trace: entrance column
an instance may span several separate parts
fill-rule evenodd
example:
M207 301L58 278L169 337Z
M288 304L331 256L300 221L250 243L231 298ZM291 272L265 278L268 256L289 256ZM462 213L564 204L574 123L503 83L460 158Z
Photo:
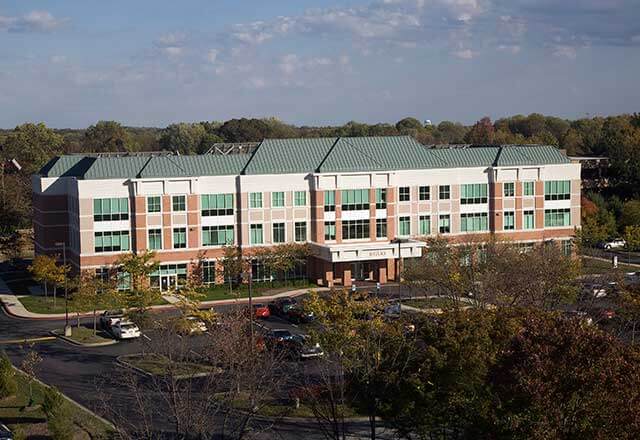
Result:
M387 279L397 281L395 278L396 278L395 274L396 272L395 267L396 263L396 259L392 258L386 260L387 262Z
M378 274L377 281L381 284L387 283L387 269L386 265L387 265L386 261L380 261L378 267Z
M343 286L348 287L352 286L351 273L351 269L349 265L345 265L345 268L343 274Z

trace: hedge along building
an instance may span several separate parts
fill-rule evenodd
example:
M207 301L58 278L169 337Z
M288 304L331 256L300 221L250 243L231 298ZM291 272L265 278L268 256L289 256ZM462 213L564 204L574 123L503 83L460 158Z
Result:
M251 154L180 156L168 155L98 156L61 156L52 159L33 179L35 248L37 253L60 253L59 242L66 242L68 259L75 269L103 269L113 265L122 253L155 250L162 267L152 281L163 288L171 287L199 258L204 259L205 282L215 282L215 262L223 255L223 245L237 245L244 250L290 242L309 242L312 252L303 275L322 285L350 285L353 280L366 279L383 282L395 280L400 258L420 257L425 250L423 237L441 235L460 241L492 233L496 238L525 242L557 240L568 246L580 219L580 164L572 163L562 151L550 146L477 146L425 147L409 137L364 137L269 140L262 141ZM253 279L268 279L259 262L253 262Z

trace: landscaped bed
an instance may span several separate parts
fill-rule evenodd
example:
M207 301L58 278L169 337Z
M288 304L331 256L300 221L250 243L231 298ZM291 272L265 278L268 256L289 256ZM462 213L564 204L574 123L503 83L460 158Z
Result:
M618 269L614 269L612 262L594 258L582 257L582 273L586 275L593 274L600 274L611 273L616 270L624 272L640 272L640 267L622 263L623 258L619 257Z
M97 332L94 336L94 332L93 328L89 328L84 326L76 327L78 326L72 326L72 336L66 338L71 339L71 340L80 344L92 344L113 343L113 338L109 334L98 328ZM64 329L59 329L61 330L56 330L56 334L60 335L64 335Z
M29 401L29 387L27 379L22 373L16 373L17 387L17 392L15 396L0 400L0 419L11 428L13 432L22 432L26 438L47 438L47 429L46 418L40 407L44 400L45 387L36 381L32 382L34 405L30 408L26 408ZM73 439L104 439L109 438L109 427L92 414L66 400L65 405L69 406L74 423L75 433Z
M188 376L200 374L209 374L215 372L216 368L212 366L200 364L188 361L173 361L163 356L155 354L149 354L145 355L139 354L134 355L122 356L118 360L123 363L128 364L145 372L151 375L162 376L172 374L175 376Z
M446 308L450 308L456 306L456 302L452 299L447 297L437 297L433 298L423 298L406 300L401 303L404 305L421 309ZM467 305L465 304L458 304L459 305Z
M286 417L309 418L314 417L313 407L302 399L297 407L294 400L286 399L281 400L275 399L261 400L256 404L257 408L256 413L262 416L269 417ZM244 411L248 411L252 408L248 396L239 395L237 396L232 396L231 405L236 409ZM362 416L353 407L346 405L337 405L337 411L343 411L344 418L352 418ZM220 394L218 398L224 398L225 394Z
M65 313L65 305L64 294L57 296L54 308L54 300L52 296L47 297L39 295L33 295L19 296L18 299L28 311L35 313L48 314L60 314ZM113 307L108 304L99 305L98 310L109 309L113 309ZM161 298L153 304L158 305L167 304L166 300ZM79 312L84 313L92 312L94 310L88 309L84 309ZM69 310L70 315L75 314L75 310Z
M286 282L267 282L253 283L252 288L252 297L269 296L288 291L302 289L310 289L317 288L317 285L306 280L298 280ZM248 285L244 284L237 286L230 290L228 282L227 284L215 285L206 288L203 292L204 296L200 301L208 301L229 299L248 298Z

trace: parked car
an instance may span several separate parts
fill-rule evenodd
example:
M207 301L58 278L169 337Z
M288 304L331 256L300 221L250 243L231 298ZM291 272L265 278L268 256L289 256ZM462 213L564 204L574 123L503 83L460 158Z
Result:
M105 329L109 329L115 324L120 321L124 318L124 310L107 310L101 314L99 320L101 327Z
M0 440L13 440L14 438L12 431L5 425L1 423L0 424Z
M179 333L187 335L204 333L208 331L208 329L205 322L199 318L195 316L186 316L183 321L183 325L179 326Z
M576 319L589 325L593 324L593 319L589 316L587 312L583 311L575 310L571 310L564 312L564 317L568 319Z
M260 303L258 304L253 304L253 309L254 317L257 319L265 319L269 318L271 314L269 306Z
M281 298L269 304L268 308L269 308L271 315L283 316L284 317L290 308L295 306L297 303L295 299L289 298Z
M400 316L402 308L401 303L397 302L389 305L384 308L384 316L388 318L395 318Z
M285 317L291 322L297 324L304 323L312 322L315 318L314 312L306 310L302 307L298 305L294 305L287 310Z
M603 249L609 250L614 249L621 248L625 247L626 243L626 241L622 239L615 239L602 243L601 245Z
M275 329L268 332L265 336L264 340L266 348L282 354L287 357L300 360L323 356L324 352L318 343L313 344L308 336L305 335L293 334L287 330L281 329Z
M133 339L141 337L141 332L138 326L134 323L130 321L122 319L117 322L111 326L111 332L115 338L119 340L128 339Z

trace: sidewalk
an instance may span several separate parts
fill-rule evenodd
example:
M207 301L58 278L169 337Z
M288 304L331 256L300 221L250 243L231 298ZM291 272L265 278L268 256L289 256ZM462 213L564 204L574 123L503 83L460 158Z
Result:
M52 320L59 320L65 318L65 314L43 314L31 312L26 309L19 300L17 296L12 294L2 293L0 296L0 300L6 313L13 317L25 319ZM300 289L283 292L269 296L261 296L253 298L255 301L266 302L272 301L284 297L295 297L303 295L311 290L319 292L329 291L329 288L321 288L310 288ZM229 299L209 301L204 301L200 303L202 308L232 304L241 304L248 303L249 298L240 298L236 299ZM173 304L179 300L173 295L164 295L163 297L170 304L153 306L149 307L153 311L160 311L174 309ZM0 278L0 291L8 292L10 291ZM93 317L93 312L81 313L79 317ZM74 319L77 317L76 313L70 314ZM97 313L100 314L105 310L98 310Z

